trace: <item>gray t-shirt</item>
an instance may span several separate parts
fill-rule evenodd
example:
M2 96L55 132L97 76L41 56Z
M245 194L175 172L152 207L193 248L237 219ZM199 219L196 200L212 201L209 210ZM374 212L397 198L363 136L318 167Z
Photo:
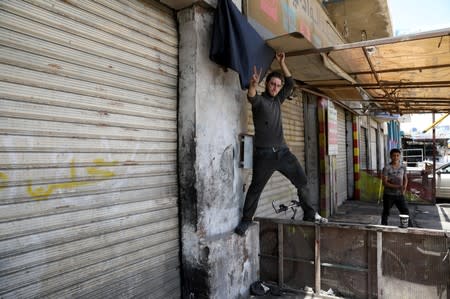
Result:
M282 124L281 105L284 101L291 93L294 85L294 80L290 77L286 77L284 85L276 97L272 97L267 93L265 92L260 95L256 95L252 98L248 98L252 105L253 121L255 129L255 147L287 147L284 137Z
M404 178L406 175L406 167L401 165L397 168L394 168L391 164L387 165L383 168L383 176L386 177L388 182L392 184L398 185L402 185L403 187L403 182ZM384 193L390 195L402 195L402 189L394 188L389 188L391 187L384 186Z

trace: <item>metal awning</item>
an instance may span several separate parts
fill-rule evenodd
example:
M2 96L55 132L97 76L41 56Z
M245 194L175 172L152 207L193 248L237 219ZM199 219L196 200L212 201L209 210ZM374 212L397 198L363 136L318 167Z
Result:
M297 33L289 34L266 41L275 49L281 49L286 52L287 62L295 79L299 81L301 88L318 92L327 96L331 99L341 101L353 101L362 103L361 110L365 112L386 112L398 114L442 112L450 112L450 28L443 30L433 31L412 35L359 42L318 49L305 49L303 37Z

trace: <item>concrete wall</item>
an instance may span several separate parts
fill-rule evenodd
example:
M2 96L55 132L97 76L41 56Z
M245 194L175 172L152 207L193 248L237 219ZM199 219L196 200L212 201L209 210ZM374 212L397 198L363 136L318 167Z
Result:
M213 22L214 8L195 5L178 12L180 42L179 63L179 169L181 218L183 293L183 298L243 298L248 296L249 284L258 279L259 267L258 256L259 242L257 225L251 227L244 238L232 233L239 220L244 198L242 170L238 166L239 148L238 134L246 131L246 94L240 87L237 73L231 70L225 71L208 59Z

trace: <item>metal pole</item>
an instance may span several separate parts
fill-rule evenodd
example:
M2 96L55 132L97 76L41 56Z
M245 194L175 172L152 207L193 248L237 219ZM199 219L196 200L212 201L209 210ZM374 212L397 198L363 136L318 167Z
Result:
M382 299L383 297L383 287L382 278L383 280L382 273L382 233L381 231L377 231L377 280L377 287L378 299Z
M433 170L432 189L432 203L435 204L436 204L436 197L435 199L436 191L436 149L435 151L436 145L436 135L435 137L436 131L435 126L433 126L432 133L432 145L433 165ZM432 122L435 123L435 112L433 112L432 115Z
M278 224L278 283L280 288L284 287L284 265L283 267L284 257L283 244L284 240L283 233L283 224Z
M315 294L320 297L321 283L321 267L320 262L321 264L320 251L320 225L315 224L315 264L314 262L315 267Z
M373 274L372 271L374 270L372 266L372 255L373 257L372 250L372 235L370 231L368 230L366 235L367 239L367 288L367 298L371 299L372 297L372 278Z

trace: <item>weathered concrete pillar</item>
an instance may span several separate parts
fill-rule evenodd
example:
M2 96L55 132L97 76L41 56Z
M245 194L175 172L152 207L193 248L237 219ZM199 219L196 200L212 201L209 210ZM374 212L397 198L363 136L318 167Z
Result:
M246 94L240 87L237 73L231 70L227 72L208 59L213 22L214 8L195 5L178 12L180 40L179 63L179 166L181 221L183 298L244 298L248 296L249 285L259 277L259 249L258 226L252 226L244 238L232 233L239 221L244 198L242 171L239 167L239 134L245 132L247 120L246 107Z

